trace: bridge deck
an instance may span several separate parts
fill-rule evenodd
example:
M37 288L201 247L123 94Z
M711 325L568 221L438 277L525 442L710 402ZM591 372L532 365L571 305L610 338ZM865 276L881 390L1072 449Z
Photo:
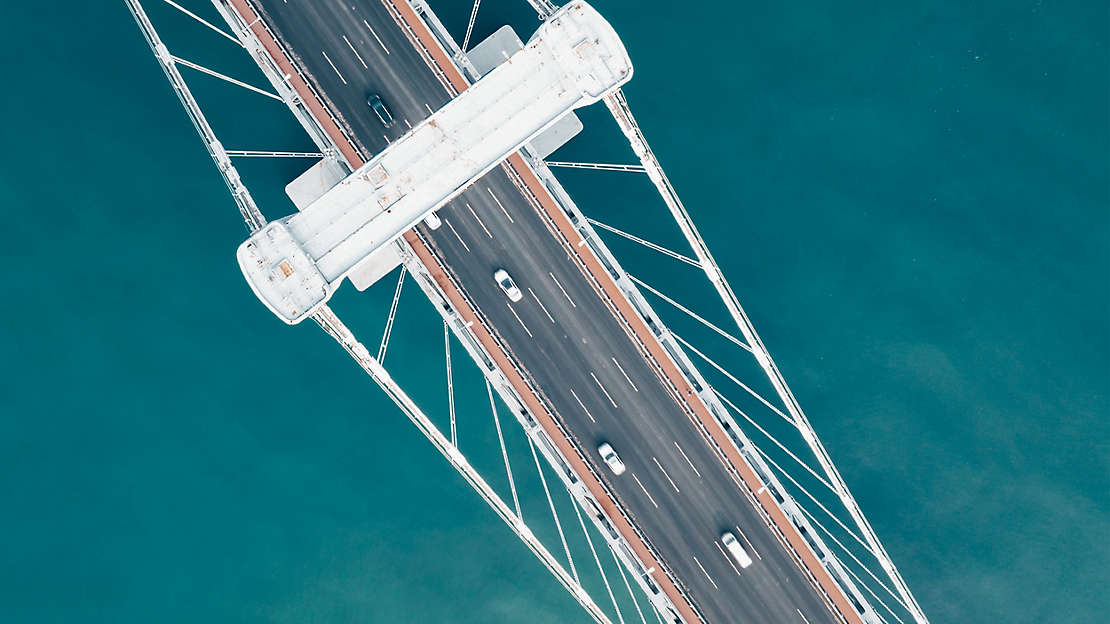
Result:
M454 227L431 231L418 227L430 246L407 236L434 272L442 265L480 308L482 335L497 337L487 348L505 345L510 363L524 371L530 384L541 391L543 406L556 416L606 485L679 580L699 611L711 622L833 622L838 620L734 480L729 468L684 409L663 376L649 362L585 267L572 257L578 252L551 234L549 216L533 208L502 169L495 169L441 211L442 218ZM277 0L254 0L294 56L365 153L374 153L392 139L365 111L363 91L371 88L394 102L395 114L416 123L450 98L383 5L375 0L291 6ZM739 525L760 559L741 576L716 547L719 531ZM495 266L508 266L527 296L515 317L488 275ZM601 440L610 440L623 456L630 472L612 479L591 449ZM340 37L346 36L371 67L364 70ZM528 170L522 158L512 157L513 167ZM326 51L337 67L328 67L319 52ZM574 449L563 450L575 462Z

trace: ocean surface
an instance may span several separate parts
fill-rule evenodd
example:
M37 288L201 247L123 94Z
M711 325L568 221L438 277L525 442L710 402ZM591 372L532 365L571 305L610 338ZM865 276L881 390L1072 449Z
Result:
M1108 8L1104 2L820 2L762 3L595 0L625 40L637 70L625 92L656 151L825 444L933 623L1102 623L1110 610L1110 185ZM122 2L5 2L0 30L4 76L0 328L0 623L109 623L586 622L574 602L332 340L310 325L286 328L261 307L241 279L232 253L246 232L222 182ZM191 72L189 78L227 147L296 150L313 147L281 104ZM446 412L442 331L431 308L410 282L385 363L441 425ZM677 249L681 238L641 178L569 170L561 175L585 212L601 220ZM258 85L265 82L247 57L226 40L151 0L151 12L174 52ZM499 456L479 375L454 345L460 444L503 493ZM723 324L728 322L708 287L689 285L689 269L610 238L626 267ZM558 155L562 160L631 161L612 120L595 110L582 113L587 131ZM240 170L265 212L277 217L293 209L281 190L307 161L243 162ZM364 295L343 291L334 306L369 345L377 346L393 286L386 282ZM518 427L501 412L526 516L544 521L546 505ZM475 31L476 41L509 21L526 37L537 23L522 0L485 0ZM432 4L460 40L471 3L434 0ZM182 2L212 19L207 1Z

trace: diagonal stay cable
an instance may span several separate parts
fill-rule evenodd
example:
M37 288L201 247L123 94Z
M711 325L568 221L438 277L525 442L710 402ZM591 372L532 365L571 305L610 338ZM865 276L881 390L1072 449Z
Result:
M744 349L750 352L752 351L749 345L710 322L691 310L680 304L659 291L630 274L628 274L629 279L638 285L646 289L663 300L706 326L731 342Z
M406 277L407 267L402 265L389 312L376 359L380 362L384 362L385 357L392 331L402 289Z
M180 64L200 72L217 78L235 85L271 98L280 101L284 102L283 98L277 95L210 69L182 58L175 55L170 56L175 63Z
M472 8L462 46L461 47L461 51L465 54L470 40L481 0L475 0Z
M571 494L571 503L596 564L616 613L620 624L625 624L623 615L618 604L596 550L580 511L579 506ZM568 489L568 496L570 494Z
M517 517L522 518L521 510L514 479L501 427L499 421L498 413L492 391L492 387L487 378L486 386L496 430L498 435L499 442L514 505Z
M178 4L172 0L162 0L167 4L231 41L241 47L246 47L238 39L201 17Z
M526 435L545 494L563 547L567 558L571 573L580 589L581 584L559 519L554 505L553 500L536 451L535 445L530 437Z
M700 264L696 261L686 256L673 251L664 247L623 231L617 228L603 223L591 218L587 217L587 221L593 225L632 241L672 258L700 268Z
M792 425L794 424L790 417L737 378L731 373L718 364L676 333L670 332L673 337L733 382L739 386L779 416Z
M450 425L450 437L452 445L457 446L457 440L456 417L453 382L450 342L450 334L448 322L445 319L443 323L444 337L447 387Z
M735 404L719 392L715 388L711 388L714 395L734 411L739 414L765 436L789 456L828 489L835 494L836 490L820 475L757 423Z
M638 603L636 595L629 582L622 563L621 563L611 545L608 549L615 563L617 569L632 600L633 604L642 623L643 624L647 624L646 619Z
M799 505L804 515L838 546L862 569L884 589L901 607L906 608L900 597L896 594L865 565L834 535L807 510ZM843 569L849 574L896 619L899 623L904 624L903 620L865 583L847 566L842 564Z

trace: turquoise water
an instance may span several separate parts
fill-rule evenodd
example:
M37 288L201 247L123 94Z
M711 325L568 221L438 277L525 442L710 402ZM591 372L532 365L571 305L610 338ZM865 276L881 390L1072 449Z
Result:
M743 6L597 0L627 42L638 72L626 91L650 139L833 457L934 622L1103 622L1110 546L1108 188L1107 8L1099 3L797 3ZM0 28L8 87L3 98L4 283L0 396L0 620L7 622L584 622L564 592L331 341L311 327L285 328L256 304L231 256L245 232L226 192L121 2L60 4L8 3ZM279 104L196 77L192 82L229 147L306 149L310 146ZM441 335L428 307L410 284L387 362L430 412L443 414ZM663 208L632 181L572 171L564 178L587 213L677 247ZM182 55L260 83L247 58L204 29L157 10L167 41ZM484 393L471 367L457 366L462 446L494 448ZM269 214L290 210L280 188L306 163L245 163L241 171ZM584 140L567 147L566 159L628 160L610 120L592 110ZM376 345L391 285L364 298L343 292L335 305L368 342ZM686 271L614 242L630 270L662 284L681 284ZM536 23L520 2L485 1L476 37L511 19L524 32ZM454 32L461 32L470 3L435 3ZM545 502L532 476L521 503L542 517ZM713 310L711 292L671 287L689 303ZM510 434L514 465L527 468L527 447ZM497 452L475 458L487 474L499 475Z

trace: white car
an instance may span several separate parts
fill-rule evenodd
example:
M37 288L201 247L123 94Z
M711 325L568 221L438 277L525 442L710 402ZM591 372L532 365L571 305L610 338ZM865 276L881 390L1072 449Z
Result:
M493 274L493 278L504 291L507 297L513 302L519 302L522 298L522 293L505 269L499 269Z
M439 228L442 224L441 220L434 211L428 214L423 220L424 222L430 229L435 230Z
M619 476L625 472L626 468L622 461L616 453L612 446L607 442L599 445L598 450L599 454L615 475Z
M737 562L741 568L748 568L753 562L751 558L740 544L734 535L730 531L726 531L721 534L721 541L729 553Z

